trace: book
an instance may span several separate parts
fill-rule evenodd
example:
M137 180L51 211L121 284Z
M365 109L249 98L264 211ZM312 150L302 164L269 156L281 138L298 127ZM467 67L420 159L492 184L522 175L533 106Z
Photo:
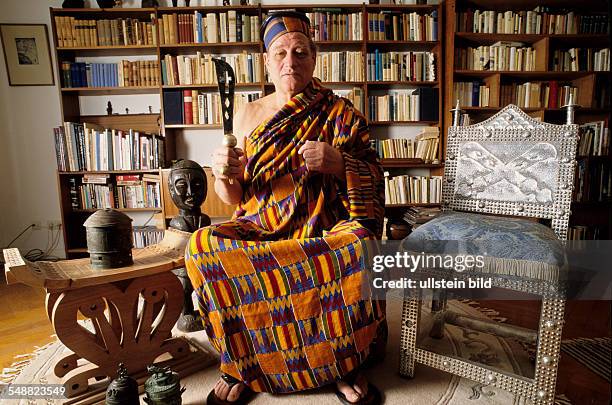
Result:
M183 92L180 90L169 90L163 92L164 118L164 122L167 124L183 124L183 105L184 107Z

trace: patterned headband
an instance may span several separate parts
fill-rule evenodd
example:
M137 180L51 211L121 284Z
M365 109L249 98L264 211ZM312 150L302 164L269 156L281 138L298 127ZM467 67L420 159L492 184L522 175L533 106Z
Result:
M267 50L273 41L285 34L291 32L300 32L310 38L311 34L310 29L310 22L307 16L303 13L295 11L278 11L269 15L262 24L260 30L260 35L266 50Z

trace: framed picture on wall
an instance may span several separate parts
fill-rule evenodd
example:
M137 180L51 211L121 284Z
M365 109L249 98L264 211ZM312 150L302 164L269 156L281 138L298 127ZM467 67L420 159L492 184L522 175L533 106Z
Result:
M48 38L47 27L45 24L0 24L0 31L9 82L10 86L54 85L54 77Z

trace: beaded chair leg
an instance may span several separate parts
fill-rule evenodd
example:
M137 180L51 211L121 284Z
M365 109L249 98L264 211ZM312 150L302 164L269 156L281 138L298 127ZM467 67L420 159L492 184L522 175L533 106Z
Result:
M404 295L401 324L399 373L401 377L410 378L414 377L415 356L418 322L420 314L420 290L412 289L404 289Z
M433 292L431 307L431 311L433 319L433 324L429 334L430 337L438 339L442 338L444 333L445 319L445 312L447 308L447 291L442 289L434 289Z
M540 321L538 333L538 349L535 367L534 389L534 396L533 400L535 405L550 405L554 404L558 365L560 357L561 338L564 320L565 299L557 298L543 298Z

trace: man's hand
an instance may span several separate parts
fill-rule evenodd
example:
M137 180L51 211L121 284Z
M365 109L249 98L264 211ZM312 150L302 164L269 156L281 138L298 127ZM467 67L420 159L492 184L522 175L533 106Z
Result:
M216 179L225 180L238 178L241 179L245 166L244 152L239 148L235 148L219 147L213 153L213 166L214 174Z
M305 161L308 170L328 174L332 174L341 179L345 179L344 159L340 151L329 144L325 142L313 141L307 141L299 148L298 153L302 155Z

